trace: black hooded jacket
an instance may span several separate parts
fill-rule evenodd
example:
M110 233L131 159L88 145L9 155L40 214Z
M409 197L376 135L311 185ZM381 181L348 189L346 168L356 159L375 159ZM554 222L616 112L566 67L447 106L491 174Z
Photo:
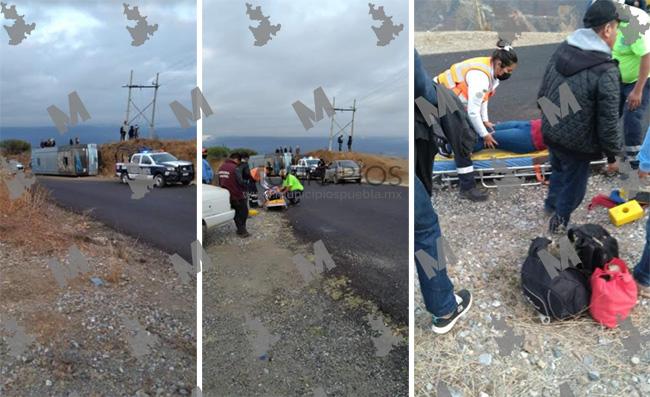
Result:
M551 148L584 160L595 160L603 158L603 153L610 157L617 154L622 150L622 133L618 130L620 87L620 75L617 62L607 53L589 49L589 31L581 35L587 38L585 48L571 45L566 41L561 44L549 61L537 99L545 97L558 107L563 108L560 99L560 86L566 83L582 109L575 113L566 106L557 118L558 122L552 126L547 114L542 114L542 130L545 143Z

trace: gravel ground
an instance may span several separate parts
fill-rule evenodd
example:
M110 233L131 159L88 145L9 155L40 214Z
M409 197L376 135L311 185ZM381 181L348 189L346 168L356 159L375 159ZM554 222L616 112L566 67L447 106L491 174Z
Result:
M434 193L433 203L440 217L442 232L459 260L459 264L450 266L449 274L456 288L467 288L474 294L474 306L449 334L436 337L429 329L431 319L425 309L417 280L415 306L415 388L417 396L435 396L439 380L447 384L452 396L559 396L559 385L567 382L575 396L650 396L650 345L631 358L622 353L622 330L605 330L587 315L580 319L544 325L521 293L519 272L532 238L545 235L547 223L542 212L546 186L518 188L514 194L503 197L493 190L489 202L474 204L457 198L457 188L445 189ZM632 267L640 260L645 238L645 219L617 228L610 224L606 209L601 208L588 212L584 203L571 218L573 223L594 223L602 225L618 239L622 258ZM504 319L523 340L509 356L501 356L495 337L502 337L504 333L495 329L492 319ZM643 336L648 334L650 327L650 302L642 298L632 313L632 320ZM598 174L591 177L586 201L598 193L608 193L617 186L617 179Z
M415 32L415 47L421 55L450 53L463 51L484 50L490 50L495 49L498 38L497 32L465 31L437 31L433 32ZM521 37L514 42L515 49L519 47L558 43L562 42L568 36L569 32L523 32Z
M232 224L211 231L206 237L205 246L217 266L216 271L203 271L204 306L203 389L206 396L343 396L408 395L408 329L395 327L389 318L378 311L373 303L358 297L349 289L349 279L325 275L306 285L292 261L293 255L302 254L310 261L314 261L313 248L297 241L288 222L280 212L262 210L259 215L249 219L248 229L253 235L247 239L236 238ZM397 339L387 355L379 356L372 339L382 335L392 335ZM365 318L369 313L381 315L390 328L384 333L377 332ZM263 333L249 325L251 320L260 321L269 340L260 351L254 341ZM336 247L326 247L333 254Z
M0 241L0 295L2 303L1 315L4 327L0 327L0 396L167 396L190 395L196 378L195 307L195 276L190 277L190 283L182 284L167 255L82 216L68 212L49 204L48 215L62 237L78 247L87 259L91 271L75 278L64 288L59 287L47 265L51 257L65 264L68 246L47 253L37 247L21 246ZM8 318L14 318L34 340L16 357L10 350L17 336L6 327ZM130 339L143 337L152 343L140 354ZM137 321L143 331L136 334L124 319ZM90 277L99 277L105 284L97 287L91 282Z

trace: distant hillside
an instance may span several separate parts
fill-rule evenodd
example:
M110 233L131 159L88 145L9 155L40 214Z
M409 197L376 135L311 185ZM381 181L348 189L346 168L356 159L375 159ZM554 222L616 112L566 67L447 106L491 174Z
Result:
M540 32L554 32L571 31L580 26L585 9L586 0L415 0L415 31L451 31L455 30L476 31L503 31L514 30Z

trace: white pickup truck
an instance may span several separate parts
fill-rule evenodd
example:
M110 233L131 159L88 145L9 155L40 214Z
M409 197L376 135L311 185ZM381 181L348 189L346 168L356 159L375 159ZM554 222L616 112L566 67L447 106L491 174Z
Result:
M181 183L187 186L194 178L194 171L192 162L179 160L172 155L166 152L143 151L132 155L129 163L116 163L115 170L115 174L124 183L128 183L128 180L141 179L153 179L155 187L163 187L169 183Z

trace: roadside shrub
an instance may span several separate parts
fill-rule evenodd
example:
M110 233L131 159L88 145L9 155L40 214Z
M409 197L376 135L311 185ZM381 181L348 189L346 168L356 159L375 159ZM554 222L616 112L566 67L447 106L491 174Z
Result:
M31 146L28 142L16 139L8 139L0 141L0 148L5 154L10 155L17 155L31 150Z
M216 147L211 147L207 149L208 156L211 158L217 159L221 159L226 158L228 157L230 153L230 149L224 146L214 146Z
M207 148L208 156L212 159L218 159L216 160L228 158L231 153L237 152L242 153L246 153L250 156L256 155L257 153L255 150L247 148L237 148L231 149L225 146L216 146Z
M259 154L255 150L247 148L234 148L236 149L231 149L231 154L232 152L245 153L251 156Z

